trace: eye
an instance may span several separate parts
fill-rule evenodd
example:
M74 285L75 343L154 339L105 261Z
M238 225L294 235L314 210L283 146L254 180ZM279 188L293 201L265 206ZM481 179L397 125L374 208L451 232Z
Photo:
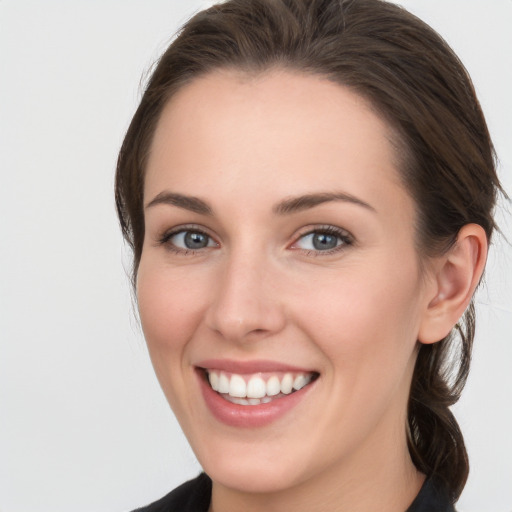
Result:
M329 253L338 251L353 243L353 240L349 233L342 229L331 226L314 229L299 237L297 241L290 248L313 252L320 252Z
M171 232L166 234L161 238L160 243L166 245L171 249L177 252L183 252L196 251L212 247L217 247L218 245L211 236L200 230L196 229L179 229L181 230Z

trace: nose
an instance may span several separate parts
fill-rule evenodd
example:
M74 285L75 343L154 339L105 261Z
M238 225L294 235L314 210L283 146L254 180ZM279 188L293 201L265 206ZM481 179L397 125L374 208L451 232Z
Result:
M215 281L215 288L212 292L212 300L205 316L207 326L225 339L238 343L265 338L281 331L285 325L285 315L280 300L279 289L268 264L261 258L241 254L224 262Z

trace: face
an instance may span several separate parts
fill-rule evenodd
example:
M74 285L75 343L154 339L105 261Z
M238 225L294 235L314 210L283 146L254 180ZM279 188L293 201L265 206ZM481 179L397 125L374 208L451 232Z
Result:
M427 280L420 272L414 241L415 207L398 174L388 127L359 96L347 89L317 77L276 70L254 78L232 72L218 72L196 80L177 93L163 111L151 147L144 190L146 231L137 284L140 317L154 367L164 392L202 466L215 482L240 490L261 492L282 490L330 475L363 471L405 448L406 405L416 353L418 331L429 300Z

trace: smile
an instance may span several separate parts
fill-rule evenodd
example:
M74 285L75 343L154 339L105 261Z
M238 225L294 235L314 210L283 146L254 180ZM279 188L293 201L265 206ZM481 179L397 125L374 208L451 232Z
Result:
M205 370L211 389L217 392L226 400L237 405L250 406L255 406L263 404L267 404L273 401L284 397L302 389L315 379L319 375L314 372L284 372L264 373L260 372L253 374L239 374L209 369Z
M206 406L215 419L230 427L255 428L264 427L282 418L292 409L299 407L301 403L309 403L320 378L320 372L270 360L237 361L226 359L210 359L201 361L195 367L199 386Z

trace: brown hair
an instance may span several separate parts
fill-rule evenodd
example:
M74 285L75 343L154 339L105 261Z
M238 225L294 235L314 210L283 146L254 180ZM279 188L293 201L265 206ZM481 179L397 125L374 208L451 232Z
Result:
M490 241L494 228L493 211L500 186L495 170L495 156L487 128L469 76L460 61L440 36L424 23L400 7L380 0L230 0L199 13L188 22L158 62L123 142L118 161L116 180L116 202L123 235L134 251L134 283L141 256L144 236L143 189L145 165L153 134L164 105L179 88L202 75L219 68L234 68L251 72L262 72L276 66L321 76L352 89L367 99L398 135L397 152L401 175L417 206L417 253L426 257L443 252L452 245L464 224L475 223L483 226ZM449 407L458 400L468 374L475 328L473 302L452 334L432 345L422 345L419 351L410 393L407 430L410 455L418 469L446 486L454 502L458 499L467 479L469 464L461 432Z

